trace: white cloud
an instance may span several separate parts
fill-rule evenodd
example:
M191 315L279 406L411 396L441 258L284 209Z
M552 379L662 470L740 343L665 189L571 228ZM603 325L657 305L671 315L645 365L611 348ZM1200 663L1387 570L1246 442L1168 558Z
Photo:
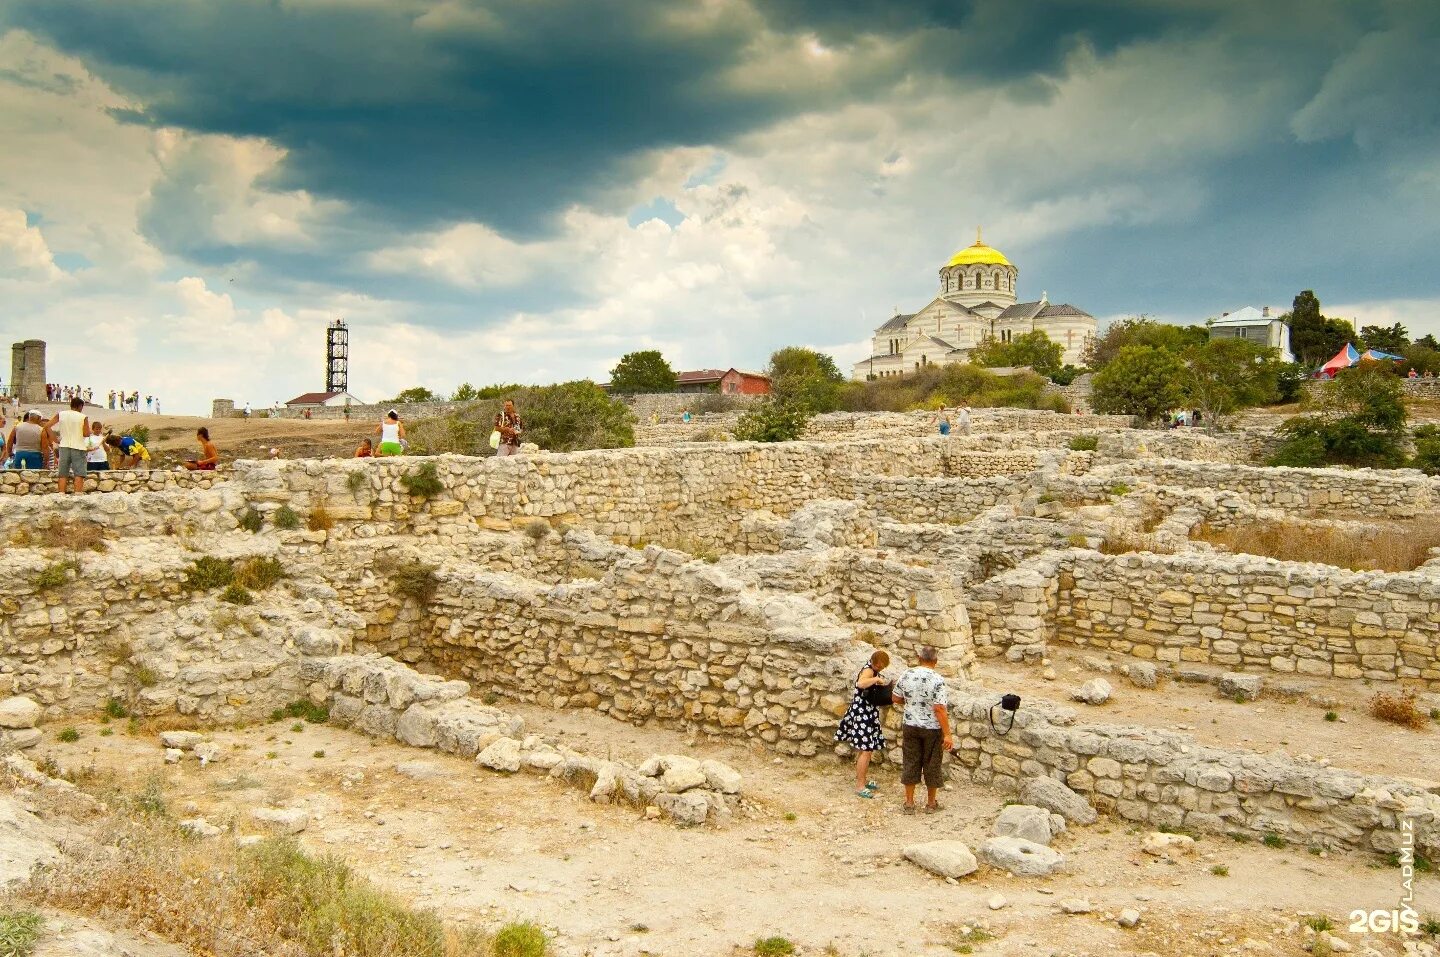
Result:
M0 208L0 280L13 279L47 282L59 279L63 274L54 261L53 256L39 227L29 226L24 210Z

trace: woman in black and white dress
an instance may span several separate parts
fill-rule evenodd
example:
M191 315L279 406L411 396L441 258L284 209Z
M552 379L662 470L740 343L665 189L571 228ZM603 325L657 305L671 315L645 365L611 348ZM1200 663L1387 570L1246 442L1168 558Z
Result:
M851 745L857 752L856 775L856 793L859 798L872 799L878 786L875 782L867 780L868 767L873 753L886 747L878 707L866 699L865 691L873 686L889 686L889 681L881 674L889 663L888 653L876 650L867 664L857 675L850 704L840 723L835 736L836 740Z

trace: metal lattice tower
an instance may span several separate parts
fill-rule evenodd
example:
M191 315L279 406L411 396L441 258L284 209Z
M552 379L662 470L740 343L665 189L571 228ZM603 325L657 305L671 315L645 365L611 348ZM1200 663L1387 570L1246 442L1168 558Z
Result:
M337 319L327 327L326 368L326 391L331 393L348 392L348 329L342 319Z

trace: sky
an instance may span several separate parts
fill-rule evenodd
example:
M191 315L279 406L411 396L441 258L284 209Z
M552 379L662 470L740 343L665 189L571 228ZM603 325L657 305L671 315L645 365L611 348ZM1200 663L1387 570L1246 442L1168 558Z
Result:
M1440 79L1440 3L1426 0L178 0L0 0L0 334L47 340L50 380L161 395L167 412L207 413L213 397L263 405L324 387L324 326L343 317L351 328L350 391L377 401L408 387L604 378L624 352L659 348L676 368L763 368L771 350L796 343L826 350L848 369L881 321L933 298L939 267L983 225L985 238L1018 265L1020 298L1073 303L1105 321L1138 313L1185 323L1255 304L1285 309L1298 290L1314 288L1327 314L1440 334Z

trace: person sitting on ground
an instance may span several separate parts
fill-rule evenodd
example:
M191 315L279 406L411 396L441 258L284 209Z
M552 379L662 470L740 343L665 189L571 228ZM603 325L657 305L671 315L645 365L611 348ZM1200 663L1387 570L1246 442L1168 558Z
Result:
M106 446L116 450L119 455L118 469L134 469L143 461L148 461L150 457L148 451L143 444L130 435L118 436L112 434L106 436L105 441Z
M884 751L885 743L879 707L867 699L866 691L872 687L889 685L882 672L890 664L887 652L876 650L858 674L854 683L852 698L835 734L835 740L848 744L857 751L856 772L856 796L866 799L872 798L879 785L866 778L873 752Z
M183 464L186 471L215 471L219 462L218 448L212 443L207 427L201 427L196 430L196 435L201 447L201 456L197 459L186 460Z
M380 440L377 451L379 457L404 455L404 448L402 442L406 433L396 410L391 409L387 413L385 418L375 430L375 434L379 436Z
M56 413L45 425L46 433L58 426L58 436L56 440L56 465L59 495L70 494L72 483L75 494L83 493L83 481L86 474L87 435L90 431L88 418L84 412L85 400L76 393L69 401L69 408Z
M948 717L948 691L944 678L933 669L938 662L938 653L933 646L924 646L919 653L917 666L907 670L897 682L893 694L894 705L903 706L902 735L902 783L905 795L903 813L916 813L915 792L923 777L927 790L926 813L942 811L937 792L943 783L942 754L953 749L953 740Z
M369 437L362 439L360 446L355 451L354 457L359 458L374 457L374 450L372 441Z
M44 465L43 451L45 430L40 423L40 412L33 410L26 412L21 421L13 427L6 441L5 454L11 469L42 469Z
M90 425L90 432L86 437L86 471L90 474L109 470L109 462L104 439L102 423L91 420Z

